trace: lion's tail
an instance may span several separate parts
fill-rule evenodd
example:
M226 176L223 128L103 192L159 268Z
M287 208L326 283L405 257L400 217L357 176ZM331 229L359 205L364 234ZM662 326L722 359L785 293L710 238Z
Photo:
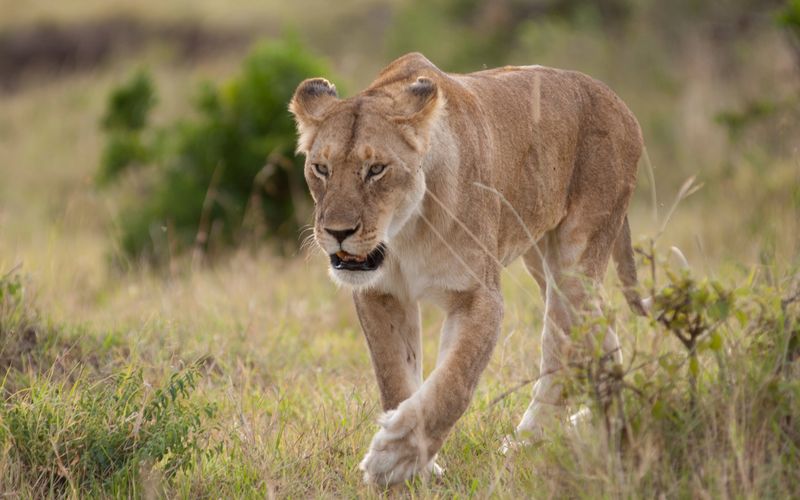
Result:
M615 262L618 275L622 285L623 293L629 305L634 312L640 315L647 315L647 303L641 297L637 290L638 282L633 250L631 241L630 226L626 215L621 229L616 239L614 246L612 255Z

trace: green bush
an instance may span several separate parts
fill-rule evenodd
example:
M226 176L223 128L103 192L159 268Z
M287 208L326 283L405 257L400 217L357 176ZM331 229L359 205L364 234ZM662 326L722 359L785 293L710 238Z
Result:
M778 23L798 36L800 36L800 0L787 0L785 4L778 13Z
M713 497L734 496L745 487L761 493L754 496L784 497L800 488L800 426L796 425L800 404L800 282L796 274L778 286L758 277L755 269L740 285L726 285L714 280L696 278L689 271L673 272L664 267L665 284L652 288L650 316L625 323L625 328L638 327L652 347L641 349L634 344L633 353L620 365L606 352L590 350L577 357L563 382L575 405L584 405L592 410L588 430L604 437L607 448L600 448L611 469L635 476L636 491L640 497L644 491L670 491L675 497L690 497L701 487ZM578 340L590 330L608 329L614 319L594 318L573 332ZM552 457L566 468L575 468L575 463L591 462L591 458L569 455ZM747 487L730 473L744 459L748 464ZM652 267L654 286L656 263L665 263L652 253L644 257ZM579 490L566 489L564 496L579 496ZM641 467L650 459L654 466ZM574 451L587 451L579 445Z
M194 103L194 114L160 130L148 131L145 127L155 94L149 79L141 73L112 93L103 125L107 133L107 144L99 175L100 179L115 179L128 165L153 164L145 194L124 206L120 215L121 247L127 255L145 256L157 261L193 246L204 253L212 242L214 246L240 242L250 236L268 236L291 247L296 246L303 204L308 204L302 172L302 159L294 157L295 127L287 107L296 85L307 77L329 74L325 64L293 40L266 42L257 46L245 60L239 75L223 85L205 84Z
M11 447L14 458L24 465L27 476L39 483L49 484L59 489L71 489L73 493L89 491L97 486L106 487L137 476L141 466L157 467L168 477L193 461L204 449L207 439L205 421L215 414L215 405L193 401L190 396L199 375L195 366L173 374L165 386L152 391L145 382L140 369L120 372L108 379L92 383L83 375L72 385L54 383L48 379L36 380L29 388L14 393L6 399L0 413L0 444Z
M143 143L142 134L146 127L149 113L156 103L155 91L150 76L145 72L139 71L129 81L113 90L108 100L107 109L100 125L108 137L103 150L100 169L98 173L98 182L105 183L114 179L129 165L146 163L149 158L148 149Z
M153 387L145 381L142 368L129 363L119 366L118 360L122 350L115 349L113 333L102 339L78 334L64 325L54 325L40 317L25 288L25 281L15 268L5 274L0 274L0 393L0 491L14 481L2 475L17 474L26 478L31 493L70 494L77 497L95 491L126 490L144 469L150 468L169 478L177 472L191 467L197 459L212 456L219 448L209 447L210 429L217 411L217 405L199 399L193 392L204 371L205 358L171 374Z

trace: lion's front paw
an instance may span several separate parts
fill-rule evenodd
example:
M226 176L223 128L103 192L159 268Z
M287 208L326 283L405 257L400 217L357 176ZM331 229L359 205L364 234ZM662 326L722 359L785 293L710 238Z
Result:
M387 486L404 482L419 474L426 478L429 474L441 475L441 468L435 464L432 457L428 457L428 441L425 435L424 424L421 420L421 414L414 405L416 401L406 401L396 410L387 412L378 421L381 428L373 437L369 450L358 467L364 472L365 482Z

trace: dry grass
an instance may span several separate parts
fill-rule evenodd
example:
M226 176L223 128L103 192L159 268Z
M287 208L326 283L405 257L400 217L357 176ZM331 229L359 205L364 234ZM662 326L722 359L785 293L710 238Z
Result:
M201 449L187 451L188 465L170 476L162 461L127 462L113 478L78 481L76 464L50 463L56 479L20 457L20 434L11 435L7 413L0 414L0 491L23 497L99 494L106 496L233 497L379 496L364 486L356 467L375 429L377 394L366 349L347 293L336 289L325 276L325 263L318 257L279 258L266 251L238 251L210 267L193 271L187 261L176 261L172 274L137 268L123 274L107 265L113 248L115 193L95 191L92 179L102 142L96 126L107 90L137 64L152 64L163 104L157 120L167 120L188 109L185 97L198 78L219 78L232 72L237 61L213 59L196 68L174 67L156 52L81 76L4 97L0 110L0 261L0 275L20 263L25 289L22 320L4 311L3 349L25 362L9 372L3 385L7 408L50 409L65 417L80 438L83 407L67 396L111 388L109 376L141 369L143 395L165 385L171 375L202 358L201 377L186 401L216 405L216 414L203 420ZM393 492L397 496L599 497L678 496L742 497L787 496L798 491L797 422L783 417L800 413L797 357L775 374L779 353L792 353L790 332L798 327L796 305L781 309L780 298L790 296L800 257L797 156L750 164L746 152L728 150L704 108L690 104L712 92L701 74L675 101L685 103L669 123L694 130L698 138L681 145L682 159L696 154L711 165L730 158L737 167L730 175L656 164L656 181L699 173L706 186L679 205L658 242L660 248L681 247L696 275L714 277L741 295L744 322L734 318L720 328L725 348L700 355L700 402L690 411L687 401L689 383L681 345L656 325L629 315L613 278L606 288L631 370L624 379L647 397L657 394L666 410L631 390L620 393L631 426L622 445L606 435L602 419L507 458L497 453L501 437L512 430L529 400L528 385L493 403L498 396L536 376L542 308L535 283L515 264L505 282L506 310L503 333L471 407L447 441L440 458L447 472L442 481ZM0 0L4 26L40 18L79 19L118 9L118 5L85 0L60 6L38 3L24 9ZM199 17L233 23L260 18L299 19L300 11L277 3L265 7L253 2L234 10L214 1L191 4ZM643 239L657 233L662 220L654 221L645 170L632 211L633 233ZM440 313L424 309L424 359L435 360ZM128 8L156 17L182 16L186 3L128 3ZM627 90L637 112L650 117L667 112L673 102L652 102ZM659 215L663 218L678 188L677 182L659 184ZM26 339L24 324L35 325L34 346L12 352ZM577 386L574 403L596 404L586 386ZM677 368L658 362L659 356L676 360ZM347 2L353 9L368 0Z

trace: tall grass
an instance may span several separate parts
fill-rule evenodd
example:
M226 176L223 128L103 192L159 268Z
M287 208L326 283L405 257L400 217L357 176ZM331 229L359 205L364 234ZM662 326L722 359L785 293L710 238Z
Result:
M239 62L228 58L177 67L155 50L92 73L3 96L0 112L0 398L0 493L23 497L379 497L381 492L364 487L357 466L375 430L378 396L365 345L348 295L329 284L324 260L278 257L264 250L240 250L209 267L196 269L178 258L167 274L139 268L121 274L106 264L119 230L113 223L121 199L135 198L139 186L98 194L92 183L103 144L96 128L104 97L132 65L150 64L162 101L152 123L158 127L191 110L185 95L199 80L233 75ZM799 356L797 282L800 248L800 174L795 153L787 155L796 121L761 125L732 142L714 119L716 112L773 90L783 95L793 88L790 58L774 33L757 33L721 58L719 45L691 31L678 50L666 50L648 32L654 28L638 18L628 43L618 43L589 26L570 26L553 20L525 24L512 61L582 69L612 84L640 117L653 162L656 186L644 175L630 214L634 235L660 233L652 213L669 210L648 197L653 189L661 200L676 191L682 179L694 174L705 187L680 204L659 236L657 252L644 245L639 268L655 304L651 318L632 318L612 279L602 293L608 298L604 317L587 322L574 333L614 325L623 343L624 364L617 368L591 350L583 351L564 378L573 408L591 408L591 416L575 427L566 423L547 440L505 457L498 452L502 438L511 432L529 401L530 382L536 378L543 304L521 265L511 266L503 286L506 302L503 334L471 405L446 442L439 459L446 471L441 480L400 488L399 496L435 497L789 497L798 494ZM213 21L296 22L312 45L332 55L349 88L360 88L389 58L363 49L382 35L381 8L394 3L353 0L335 22L318 10L288 3L232 9L215 2L195 3L199 17ZM84 0L63 7L7 8L0 24L24 22L47 11L61 20L102 14L112 7ZM423 308L425 374L436 357L440 313ZM153 17L178 15L183 6L149 1L130 7ZM672 245L682 248L692 268L671 270L663 257ZM355 18L376 21L350 39Z
M591 417L572 425L566 422L547 440L503 457L498 446L527 404L528 374L535 376L535 330L521 314L530 311L530 295L514 282L506 290L509 301L508 336L501 342L473 403L439 454L446 475L436 482L410 484L413 495L441 497L461 495L608 497L629 496L791 496L799 488L800 436L800 293L796 275L775 280L757 270L718 282L668 270L662 260L648 251L646 258L656 260L656 274L644 281L654 289L652 316L645 318L629 316L621 300L613 300L603 317L585 321L574 335L614 324L622 336L626 362L618 367L592 348L581 352L563 375L571 407L591 409ZM26 286L16 272L3 278L2 352L35 352L39 363L5 363L4 402L0 415L0 473L3 490L28 495L145 494L227 496L378 495L363 485L355 467L372 433L378 410L364 345L350 323L353 315L327 310L323 330L311 328L303 316L274 316L286 330L265 345L241 330L241 347L257 354L251 357L228 347L182 369L163 370L158 353L136 352L136 336L106 337L99 332L74 332L69 324L49 324L49 348L26 348L26 327L48 323L24 295ZM276 288L288 287L303 268L291 268L277 278ZM271 315L295 302L290 296L274 296ZM191 354L178 347L171 356L180 367ZM219 297L205 304L226 307L240 297ZM424 353L435 353L435 341L426 338ZM310 294L299 306L305 308L316 300ZM437 321L426 313L426 331ZM298 292L318 290L320 285L309 284ZM211 275L192 284L214 282Z

